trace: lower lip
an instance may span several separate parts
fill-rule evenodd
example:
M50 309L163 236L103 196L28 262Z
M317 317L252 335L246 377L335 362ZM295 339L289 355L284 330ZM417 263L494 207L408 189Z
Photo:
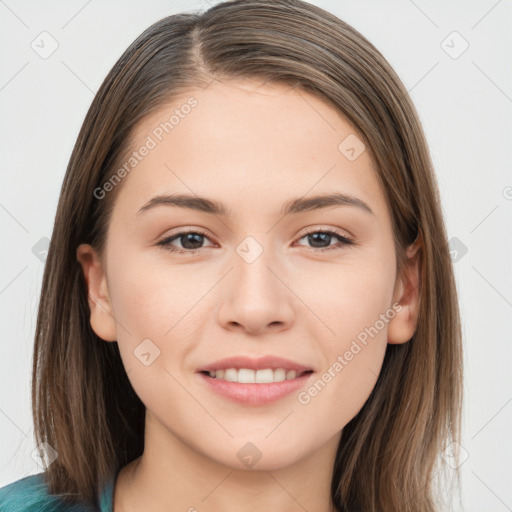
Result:
M306 382L314 372L304 374L299 377L279 382L262 384L252 383L248 384L244 383L230 382L220 379L213 378L208 375L203 373L199 373L213 391L238 403L255 406L271 403L287 396L304 386Z

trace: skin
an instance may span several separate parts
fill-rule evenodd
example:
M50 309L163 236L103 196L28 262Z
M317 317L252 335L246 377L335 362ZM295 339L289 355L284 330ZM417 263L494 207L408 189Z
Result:
M106 342L117 341L132 386L146 407L145 453L121 470L115 487L114 512L183 510L188 511L332 511L330 489L335 455L343 427L359 412L375 385L388 343L407 343L416 329L419 300L419 253L416 246L409 248L406 273L397 277L390 212L368 150L352 162L337 149L342 140L356 131L333 107L315 96L281 85L238 80L189 91L140 123L135 134L134 149L140 146L153 129L193 94L199 104L124 178L117 196L102 258L87 244L80 245L76 253L87 280L93 330ZM348 350L356 337L395 304L400 303L401 309L308 404L299 403L296 392L267 406L252 406L235 403L210 391L196 371L203 365L231 355L280 355L313 368L312 384ZM354 206L337 206L282 217L279 210L288 199L336 191L350 194L368 203L374 215ZM229 214L226 218L189 209L162 205L137 215L138 210L152 197L164 193L190 193L224 202ZM181 236L170 244L177 249L200 247L196 254L180 254L155 245L160 240L190 228L202 228L209 234L196 240ZM147 367L133 354L137 346L147 337L160 349L160 355ZM253 236L264 252L250 264L235 251L246 236ZM336 237L312 240L306 236L305 227L315 232L333 228L356 243L343 246ZM250 468L236 455L249 442L256 446L262 457Z

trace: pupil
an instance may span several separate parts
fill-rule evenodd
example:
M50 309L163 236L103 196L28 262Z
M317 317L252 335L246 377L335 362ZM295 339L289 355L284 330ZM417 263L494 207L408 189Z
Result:
M327 242L330 242L330 239L332 235L330 235L326 233L317 233L309 235L310 241L314 247L315 246L314 244L319 240L314 240L316 239L321 238L325 239L323 241L325 242L327 237ZM322 240L319 241L322 242ZM329 243L326 244L329 245Z
M195 249L200 248L202 240L201 240L203 235L198 234L194 233L190 233L188 234L181 237L181 238L185 240L185 243L182 242L183 247L189 249ZM188 246L188 244L191 240L192 244L192 247ZM195 241L190 239L195 237ZM196 244L198 245L194 245L194 241Z

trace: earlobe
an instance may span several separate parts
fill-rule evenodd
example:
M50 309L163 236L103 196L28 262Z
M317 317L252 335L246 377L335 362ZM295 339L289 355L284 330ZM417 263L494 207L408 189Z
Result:
M76 256L81 265L87 286L88 301L91 314L90 317L90 324L95 333L102 339L106 341L117 341L116 326L105 274L101 259L95 250L88 244L80 244L77 249Z
M408 342L412 337L416 331L419 312L421 293L421 278L423 246L423 240L421 232L413 244L409 246L406 252L406 262L401 276L399 276L393 301L400 304L401 308L390 321L388 325L388 343L393 344L399 344Z

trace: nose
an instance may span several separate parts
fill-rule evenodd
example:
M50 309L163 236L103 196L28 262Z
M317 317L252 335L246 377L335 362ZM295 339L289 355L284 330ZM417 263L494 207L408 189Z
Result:
M241 330L253 335L260 335L269 330L273 332L289 329L292 324L295 314L293 305L294 295L287 284L288 279L284 270L271 256L269 251L264 251L261 255L253 261L247 260L237 254L233 258L233 268L224 281L221 300L217 310L217 319L223 328L231 330Z

